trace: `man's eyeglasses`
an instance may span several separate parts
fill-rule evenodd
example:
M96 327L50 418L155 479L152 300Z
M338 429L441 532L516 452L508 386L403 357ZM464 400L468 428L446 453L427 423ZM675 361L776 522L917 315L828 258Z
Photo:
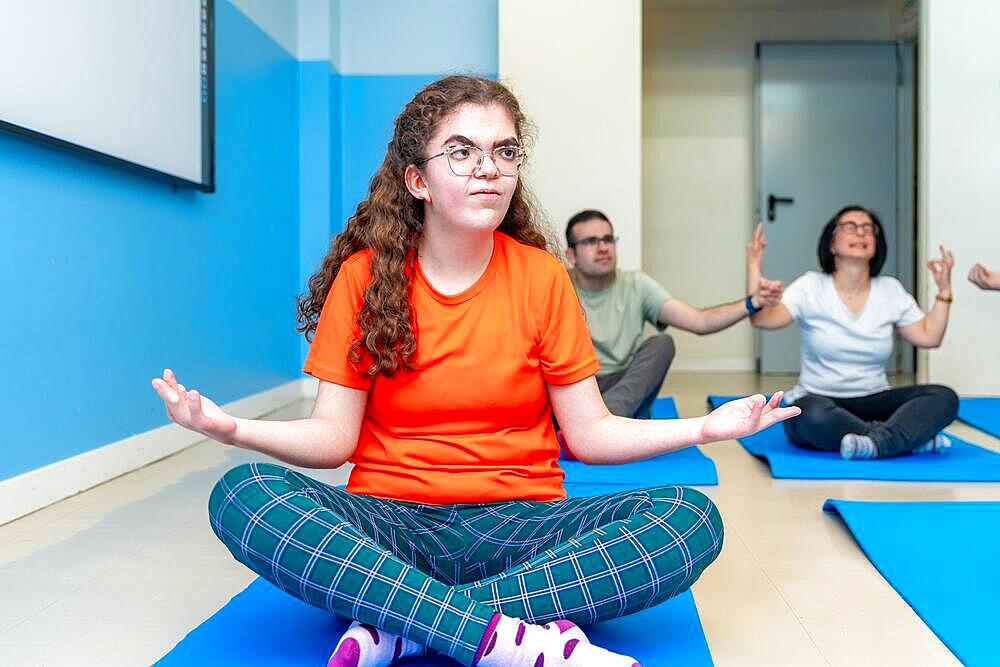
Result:
M852 222L839 222L837 227L847 232L854 234L860 233L862 235L876 235L878 232L878 227L872 223L863 223L859 224Z
M569 244L569 247L574 248L577 246L582 246L586 248L593 248L597 247L599 243L603 243L607 245L615 245L618 239L618 237L609 234L601 237L593 236L583 238Z
M457 176L472 176L482 168L487 152L479 146L458 144L447 147L435 155L415 161L415 166L421 166L431 160L441 156L447 156L449 165L453 173ZM500 174L504 176L516 176L527 155L521 147L513 145L495 147L489 154L491 160Z

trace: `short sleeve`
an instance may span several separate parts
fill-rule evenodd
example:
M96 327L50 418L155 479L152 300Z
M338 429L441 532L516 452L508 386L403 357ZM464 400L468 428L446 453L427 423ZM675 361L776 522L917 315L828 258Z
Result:
M645 320L662 330L667 327L659 322L659 315L663 306L671 297L668 291L652 278L641 271L637 271L634 275L642 306L642 310Z
M369 260L367 253L356 253L343 263L327 295L303 370L307 373L321 380L357 389L368 390L372 383L372 377L362 373L349 362L348 356L351 342L358 337L357 315L361 308L365 290L370 282ZM370 355L363 353L359 367L364 369L372 362Z
M891 281L892 287L892 305L893 309L896 314L895 326L904 327L913 324L921 320L925 317L925 313L921 310L915 299L903 286L897 279L889 277L886 278Z
M794 280L783 292L781 302L787 309L795 320L800 320L805 312L807 301L811 292L816 289L815 281L811 273L807 273Z
M578 299L567 271L558 262L552 262L551 268L547 267L538 286L531 286L535 296L544 295L542 302L535 308L538 328L538 346L542 375L547 383L553 385L565 385L575 383L597 373L599 365L585 320L583 308Z

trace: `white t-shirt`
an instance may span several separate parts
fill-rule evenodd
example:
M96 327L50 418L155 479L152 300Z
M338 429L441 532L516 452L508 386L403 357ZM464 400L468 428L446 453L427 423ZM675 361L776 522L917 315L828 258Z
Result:
M786 394L786 401L793 402L807 393L844 398L868 395L889 388L884 366L892 353L894 329L920 321L924 316L914 299L894 277L874 276L867 300L859 313L853 314L845 305L837 292L831 275L819 272L807 272L792 283L784 292L782 302L799 325L801 345L801 363L798 384Z

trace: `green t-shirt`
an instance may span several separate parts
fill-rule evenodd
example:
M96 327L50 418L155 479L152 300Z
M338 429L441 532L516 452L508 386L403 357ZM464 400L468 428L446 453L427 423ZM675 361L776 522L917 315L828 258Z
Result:
M589 291L575 285L577 294L586 314L587 325L601 366L598 375L623 371L628 365L643 339L644 322L648 321L662 332L667 326L658 322L659 313L664 303L671 298L670 294L654 280L641 271L617 270L615 278L611 285L600 291Z

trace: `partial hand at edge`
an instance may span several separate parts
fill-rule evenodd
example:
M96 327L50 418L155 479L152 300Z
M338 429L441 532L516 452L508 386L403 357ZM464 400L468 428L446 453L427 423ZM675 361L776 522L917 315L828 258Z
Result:
M1000 290L1000 271L990 271L980 263L976 263L970 270L968 276L968 280L979 288L986 290Z

